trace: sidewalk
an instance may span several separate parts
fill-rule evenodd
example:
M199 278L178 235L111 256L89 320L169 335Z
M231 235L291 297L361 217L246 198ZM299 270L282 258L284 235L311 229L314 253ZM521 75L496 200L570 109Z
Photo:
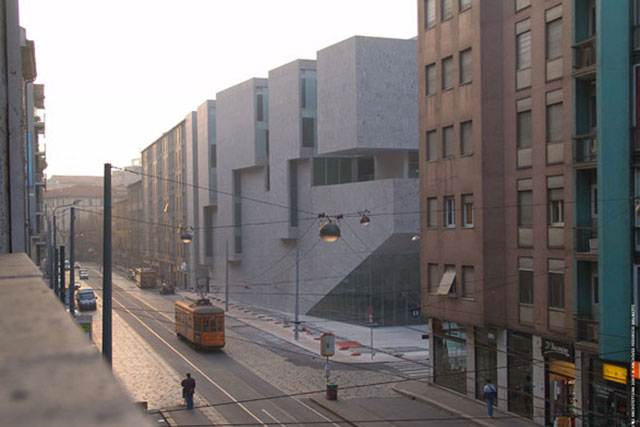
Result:
M525 426L530 427L535 425L532 421L518 416L514 414L505 412L498 410L494 407L494 419L488 418L486 404L482 402L469 399L462 395L445 389L435 384L427 384L426 382L410 381L408 382L401 382L393 386L393 390L403 395L423 402L441 409L452 414L465 418L478 425L485 426Z

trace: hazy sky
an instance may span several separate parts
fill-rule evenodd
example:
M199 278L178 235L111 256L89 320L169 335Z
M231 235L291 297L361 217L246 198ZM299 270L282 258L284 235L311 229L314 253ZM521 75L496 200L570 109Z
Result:
M102 175L104 162L124 167L147 146L180 121L206 99L214 99L217 92L253 77L267 77L269 70L299 58L315 59L316 51L355 35L410 38L417 34L416 0L49 0L20 0L20 24L27 29L27 37L35 42L38 77L36 83L45 83L47 174L79 174Z

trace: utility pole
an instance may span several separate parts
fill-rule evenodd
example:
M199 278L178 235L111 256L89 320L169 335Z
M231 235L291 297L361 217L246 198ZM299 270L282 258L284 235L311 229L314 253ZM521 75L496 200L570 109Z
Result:
M58 295L59 290L58 281L58 264L59 254L57 244L56 225L55 208L53 211L53 238L54 258L53 263L54 281L53 286L54 284L54 292Z
M47 273L49 280L49 285L51 289L53 289L54 281L54 272L53 263L54 261L52 248L53 248L52 244L52 240L51 219L47 215Z
M73 206L70 209L70 273L69 296L69 306L70 312L72 317L75 317L74 297L75 291L75 256L74 239L75 229L74 231L75 210Z
M229 290L229 277L228 266L229 262L228 247L228 239L225 244L225 312L228 312Z
M295 291L295 309L294 330L294 338L297 342L299 338L299 240L296 240L296 256Z
M64 245L61 245L59 250L60 270L60 280L59 285L60 283L59 290L60 294L59 295L61 301L65 306L65 253L65 249Z
M104 184L103 245L103 336L102 349L103 355L110 367L112 364L112 271L111 236L112 238L111 221L111 164L107 163L104 166Z

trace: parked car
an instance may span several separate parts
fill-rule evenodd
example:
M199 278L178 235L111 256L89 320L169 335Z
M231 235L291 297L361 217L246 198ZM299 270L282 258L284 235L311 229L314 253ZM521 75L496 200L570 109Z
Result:
M175 290L173 286L172 286L168 284L164 283L160 286L159 291L159 293L162 294L175 294Z
M93 289L89 288L81 288L77 291L76 296L77 306L80 311L89 310L96 310L96 298Z
M68 270L66 271L70 270L70 264L69 260L65 260L65 270Z
M74 264L74 268L76 269L80 269L81 268L81 264L79 262L75 262Z
M79 279L82 280L88 280L88 270L86 269L80 269L79 274Z

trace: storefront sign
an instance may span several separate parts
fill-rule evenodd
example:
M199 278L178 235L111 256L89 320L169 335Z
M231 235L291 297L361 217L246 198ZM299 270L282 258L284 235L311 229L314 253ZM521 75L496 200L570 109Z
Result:
M566 361L573 362L574 356L573 347L571 343L567 343L555 341L543 338L542 341L542 352L545 357L551 357L557 359Z
M626 368L615 365L604 363L603 366L603 379L623 384L627 384L627 370Z
M640 362L635 361L632 366L633 378L640 380Z

